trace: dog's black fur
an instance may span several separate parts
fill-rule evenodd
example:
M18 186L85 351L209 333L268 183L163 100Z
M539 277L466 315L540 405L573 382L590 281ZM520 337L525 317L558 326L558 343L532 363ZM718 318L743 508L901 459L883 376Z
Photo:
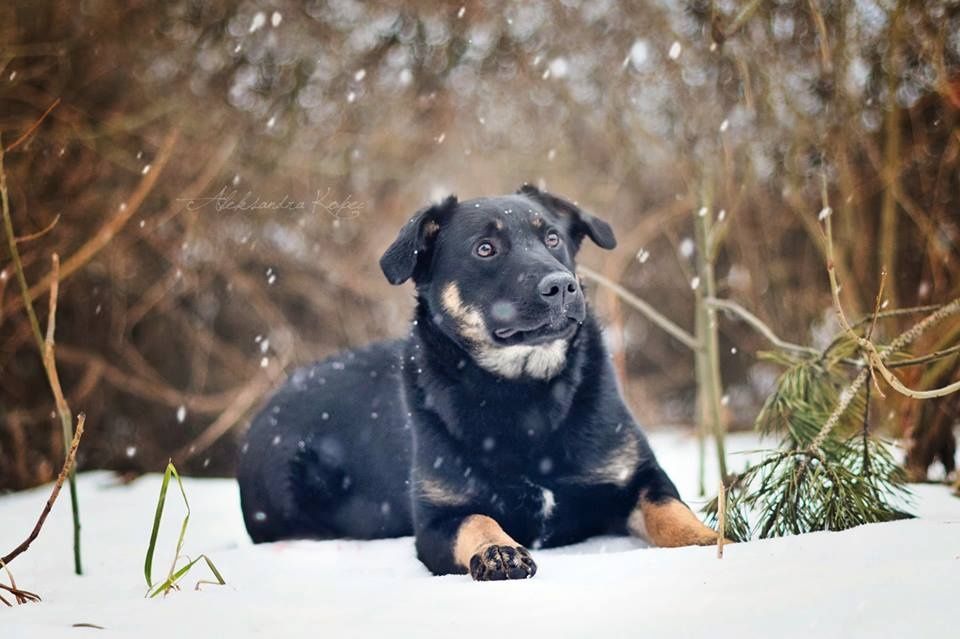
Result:
M245 524L255 543L301 537L370 539L415 534L418 557L435 574L471 572L476 579L530 577L537 569L524 549L573 543L603 532L624 532L639 503L663 504L680 499L623 401L598 327L587 307L575 271L574 257L584 236L607 250L616 246L610 226L569 202L528 186L514 195L459 202L453 197L416 213L380 261L387 279L395 285L413 277L418 299L412 330L406 339L374 344L296 371L255 419L242 449L238 473ZM464 522L478 515L489 517L505 531L507 542L477 536Z

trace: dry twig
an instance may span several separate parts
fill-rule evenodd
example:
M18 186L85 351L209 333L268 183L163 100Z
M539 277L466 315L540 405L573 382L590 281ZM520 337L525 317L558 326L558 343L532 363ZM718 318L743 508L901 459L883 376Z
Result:
M689 348L695 351L700 349L701 345L692 335L657 311L649 304L616 283L586 266L577 265L578 272L590 279L608 288L614 292L629 305L639 311L662 329Z
M31 134L35 131L46 118L61 102L61 98L58 97L36 121L17 139L8 147L4 151L9 152L14 150L29 138Z
M4 569L10 581L10 586L0 583L0 590L8 592L12 594L17 604L21 604L39 601L40 597L35 593L18 588L12 573L4 563L0 560L0 568ZM0 594L0 602L12 608L12 604Z
M718 559L723 559L724 546L726 534L726 490L725 481L721 480L719 485L718 500L718 531L717 554Z
M166 135L150 171L146 173L123 207L88 240L76 251L64 261L61 278L65 279L82 267L110 242L126 223L138 210L156 184L162 170L169 160L179 136L179 129L175 128ZM47 276L29 288L25 301L32 301L52 285L52 276ZM10 305L15 309L19 306L14 302Z
M45 504L35 525L28 537L19 545L6 555L0 559L0 564L8 565L18 556L26 551L39 534L50 511L59 494L65 480L73 470L77 449L82 436L85 422L85 416L82 412L77 418L77 424L67 457L63 465L49 497Z
M63 435L63 442L65 449L65 459L69 458L68 442L74 439L71 412L62 392L55 364L53 341L59 279L59 259L56 253L52 257L52 271L49 277L51 287L50 294L48 324L46 338L41 335L39 323L30 296L14 232L8 197L6 179L3 163L4 151L0 139L0 202L9 249L15 268L23 302L28 315L36 344L41 357L48 382L54 397ZM76 574L82 574L82 567L80 547L80 530L79 507L74 473L70 472L69 480L73 526L74 569Z

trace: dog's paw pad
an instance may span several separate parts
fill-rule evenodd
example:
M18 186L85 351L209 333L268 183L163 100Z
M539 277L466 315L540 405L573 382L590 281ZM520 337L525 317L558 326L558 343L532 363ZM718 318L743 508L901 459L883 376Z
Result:
M481 581L495 580L522 579L533 577L536 573L537 567L529 553L525 548L508 546L490 545L472 557L470 563L470 573L474 580Z

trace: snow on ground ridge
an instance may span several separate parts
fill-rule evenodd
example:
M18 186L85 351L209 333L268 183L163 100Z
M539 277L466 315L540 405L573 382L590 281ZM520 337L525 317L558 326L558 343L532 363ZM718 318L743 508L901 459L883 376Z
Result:
M360 636L473 637L505 636L604 637L937 636L955 632L955 622L948 618L960 577L960 501L939 485L915 485L917 519L729 546L719 561L714 548L653 549L634 539L607 537L564 548L537 551L538 575L523 582L474 583L466 576L431 577L416 559L411 538L370 542L349 541L291 542L253 546L244 532L234 480L184 479L193 510L184 550L189 555L208 553L229 583L193 591L193 584L207 575L200 569L185 581L185 589L164 599L144 600L143 560L161 476L152 474L123 487L107 472L80 475L86 577L71 576L69 508L64 498L58 502L39 540L11 566L20 586L43 595L44 603L0 611L4 639L92 636L115 637L235 637ZM650 438L657 455L695 510L696 442L691 436L657 432ZM50 489L44 487L0 498L0 549L12 548L26 535ZM165 517L154 570L156 576L167 568L181 516L173 505ZM754 450L760 447L751 436L733 436L730 450ZM743 465L743 455L731 456L734 469ZM72 627L77 623L99 625L106 630Z

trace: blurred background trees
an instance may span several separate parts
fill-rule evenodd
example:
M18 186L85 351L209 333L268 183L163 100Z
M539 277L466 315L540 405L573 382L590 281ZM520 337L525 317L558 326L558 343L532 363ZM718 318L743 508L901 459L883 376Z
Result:
M9 196L32 295L44 315L51 252L62 257L57 340L60 375L71 406L88 414L78 465L135 472L161 469L172 454L186 473L230 474L238 435L264 395L298 364L379 337L402 334L413 302L410 289L389 287L376 262L400 225L424 202L453 191L463 198L508 192L528 180L577 201L613 224L621 244L612 254L585 247L582 262L639 294L693 330L694 216L708 192L717 243L717 293L750 309L784 338L821 348L838 332L826 276L824 239L818 223L824 175L833 209L836 261L844 306L852 317L872 311L882 269L888 270L884 305L891 308L943 302L960 295L960 4L954 1L842 0L563 0L554 2L290 1L12 1L0 6L0 133L7 148L59 101L39 126L5 157ZM17 489L52 479L64 446L6 249L0 267L0 489ZM609 326L608 338L631 405L643 424L686 425L694 422L694 374L689 352L603 289L593 288L594 304ZM779 369L754 357L767 344L744 323L723 315L719 326L727 421L751 424ZM938 457L952 460L959 401L902 402L891 394L874 413L874 427L915 442L907 461L917 477ZM957 378L957 356L899 373L916 389ZM917 354L948 348L960 340L960 322L953 320L915 345ZM895 319L878 328L892 336L910 321Z

